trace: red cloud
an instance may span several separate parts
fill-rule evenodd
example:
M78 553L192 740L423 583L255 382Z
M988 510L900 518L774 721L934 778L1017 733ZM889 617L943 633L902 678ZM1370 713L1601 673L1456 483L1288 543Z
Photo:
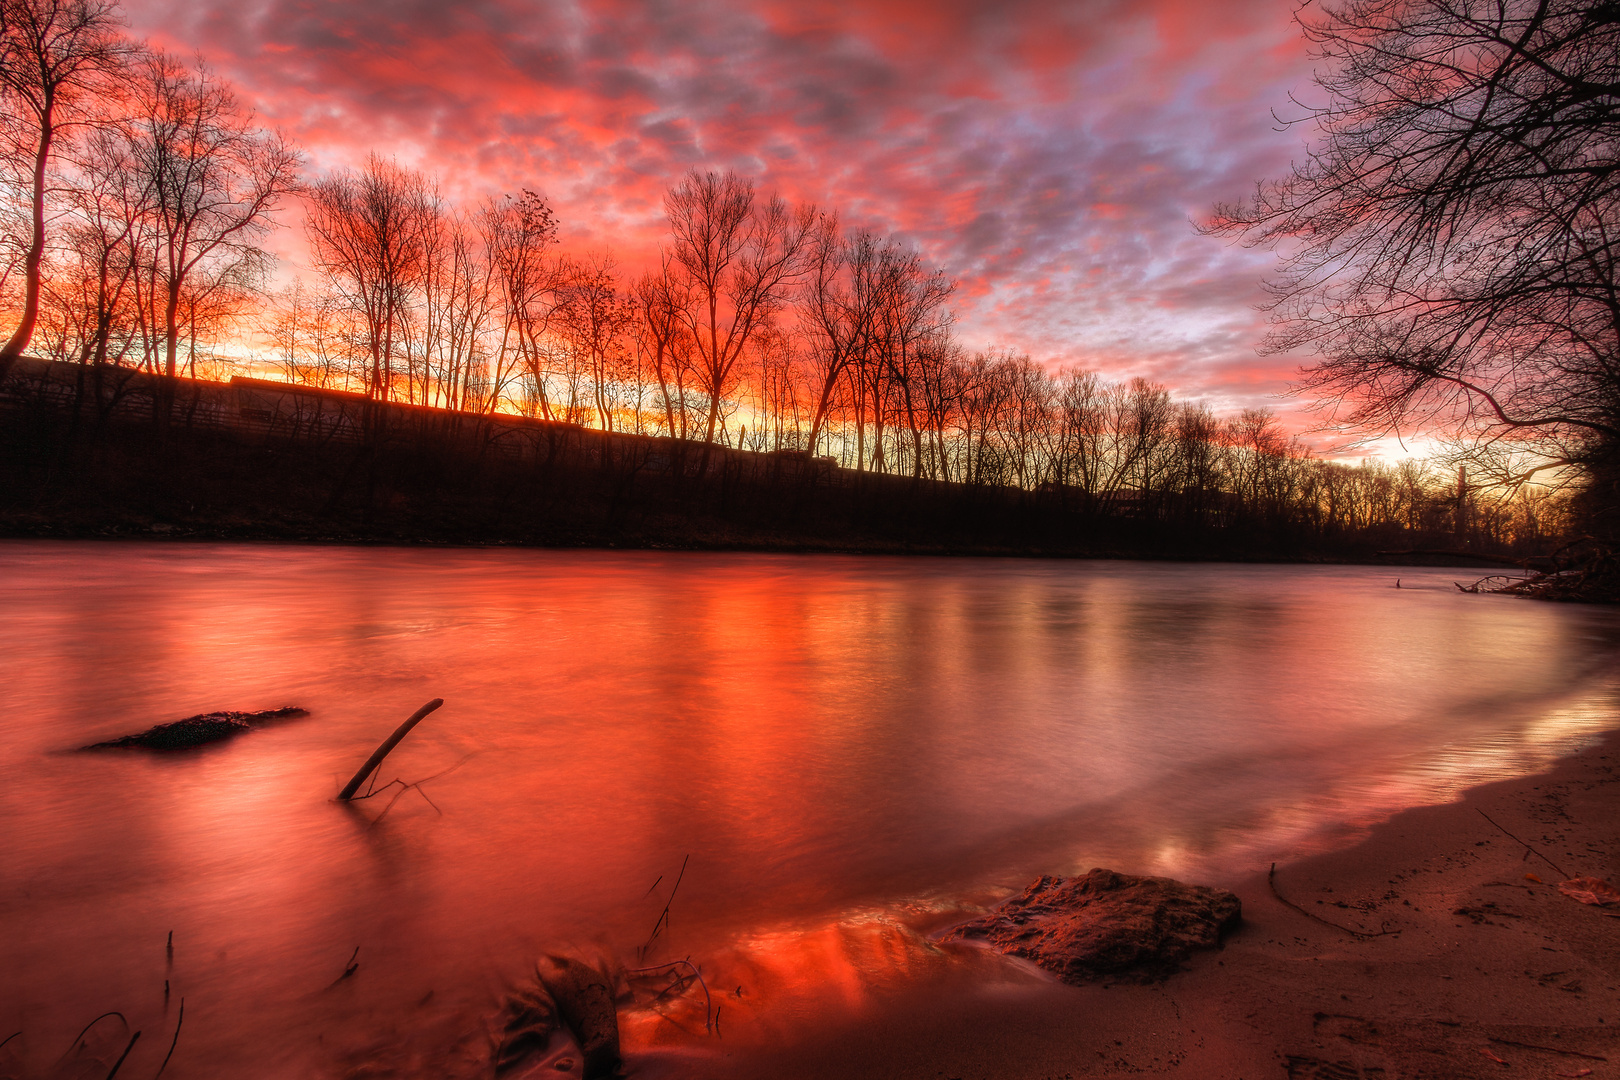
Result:
M459 197L533 187L557 205L569 245L615 248L626 265L641 263L662 237L661 193L689 167L734 168L789 196L837 208L848 221L899 233L962 282L960 333L969 343L1012 345L1040 358L1153 377L1224 406L1264 403L1287 382L1295 361L1255 357L1264 318L1254 309L1270 258L1196 235L1189 222L1218 200L1241 198L1257 179L1284 171L1302 136L1274 131L1270 110L1310 77L1304 45L1291 21L1292 0L1226 6L1185 0L1056 4L905 0L872 3L631 0L408 2L140 0L129 5L135 30L175 49L199 51L310 150L317 170L354 162L375 149L437 173L447 194Z

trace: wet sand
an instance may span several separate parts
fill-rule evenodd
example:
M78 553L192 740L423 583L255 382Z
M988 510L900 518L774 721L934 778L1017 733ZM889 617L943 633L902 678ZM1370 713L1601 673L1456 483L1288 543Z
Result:
M1316 922L1274 898L1264 874L1213 883L1234 889L1244 904L1244 922L1220 950L1196 956L1184 971L1157 985L1064 986L1017 962L998 960L1000 978L957 978L925 1004L901 994L854 1023L831 1017L813 1037L788 1047L738 1045L683 1062L646 1060L642 1072L724 1077L1032 1080L1144 1074L1194 1078L1349 1078L1620 1077L1620 909L1582 905L1553 887L1566 876L1620 879L1620 732L1541 775L1471 789L1460 802L1412 809L1379 826L1352 848L1297 861L1279 851L1276 888L1288 901L1361 934ZM1536 855L1492 825L1484 815L1535 848Z

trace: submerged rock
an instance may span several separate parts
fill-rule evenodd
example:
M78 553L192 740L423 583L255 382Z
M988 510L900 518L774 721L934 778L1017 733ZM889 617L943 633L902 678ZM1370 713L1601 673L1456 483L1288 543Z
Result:
M579 961L564 957L549 956L537 967L541 986L556 1004L561 1017L577 1040L583 1055L585 1078L608 1077L616 1074L621 1063L616 1001L613 980L599 970Z
M140 748L159 750L181 750L203 745L232 737L271 720L308 716L307 710L295 707L284 707L278 709L255 712L222 711L197 715L173 722L157 725L143 732L87 746L81 749Z
M1149 980L1169 975L1194 949L1218 946L1223 934L1241 920L1241 903L1231 892L1157 877L1136 877L1098 868L1079 878L1040 877L1021 894L982 917L950 930L945 940L983 940L1002 952L1030 960L1065 981L1076 984L1109 976L1132 975Z
M500 1080L556 1080L568 1077L584 1078L584 1056L576 1039L563 1020L555 1001L542 985L535 985L516 992L508 999L502 1018L495 1058L494 1075Z

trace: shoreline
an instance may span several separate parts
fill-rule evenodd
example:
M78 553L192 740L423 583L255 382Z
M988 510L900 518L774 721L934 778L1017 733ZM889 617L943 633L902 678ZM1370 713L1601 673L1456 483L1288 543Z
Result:
M751 542L668 542L660 540L583 540L576 543L488 539L441 539L429 537L371 537L354 535L282 534L266 531L218 531L174 529L158 531L15 529L0 519L0 543L134 543L188 545L236 544L415 550L516 550L572 552L659 553L877 556L926 559L999 559L1167 563L1172 564L1250 566L1357 566L1417 569L1487 570L1504 566L1497 556L1435 555L1424 552L1381 555L1323 554L1286 555L1262 552L1253 555L1143 551L931 546L895 544L817 543L809 541ZM1526 556L1530 561L1545 556Z
M1556 890L1562 874L1620 879L1620 730L1611 730L1592 745L1540 773L1470 788L1455 802L1411 808L1375 826L1353 847L1276 863L1276 889L1291 903L1360 934L1315 921L1274 897L1263 872L1224 883L1243 901L1243 922L1220 950L1204 952L1163 983L1065 986L1017 961L972 962L979 978L952 976L926 994L896 995L856 1018L830 1019L789 1046L737 1045L697 1057L649 1054L630 1075L733 1077L1009 1078L1065 1080L1083 1076L1155 1075L1194 1078L1324 1078L1620 1077L1620 911L1583 905ZM1496 826L1533 845L1534 855Z

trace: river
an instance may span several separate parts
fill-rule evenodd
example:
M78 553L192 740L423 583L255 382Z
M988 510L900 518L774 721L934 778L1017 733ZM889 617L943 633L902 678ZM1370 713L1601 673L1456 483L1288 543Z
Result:
M304 545L9 541L0 544L0 816L0 1026L24 1033L4 1051L41 1076L94 1016L116 1009L142 1034L131 1075L155 1071L185 1001L184 1027L166 1077L473 1075L502 992L548 951L650 965L687 957L705 967L731 1048L793 1040L809 1018L994 967L991 960L933 947L925 933L1033 878L1101 866L1223 884L1285 859L1351 842L1368 823L1483 781L1532 772L1620 724L1614 679L1620 624L1615 611L1458 593L1472 570L696 553L374 548ZM679 1076L718 1044L696 994L625 1012L631 1065ZM75 748L203 711L284 706L311 712L193 753L75 752ZM385 761L378 778L412 784L347 807L333 800L343 782L400 720L433 696L446 700Z

